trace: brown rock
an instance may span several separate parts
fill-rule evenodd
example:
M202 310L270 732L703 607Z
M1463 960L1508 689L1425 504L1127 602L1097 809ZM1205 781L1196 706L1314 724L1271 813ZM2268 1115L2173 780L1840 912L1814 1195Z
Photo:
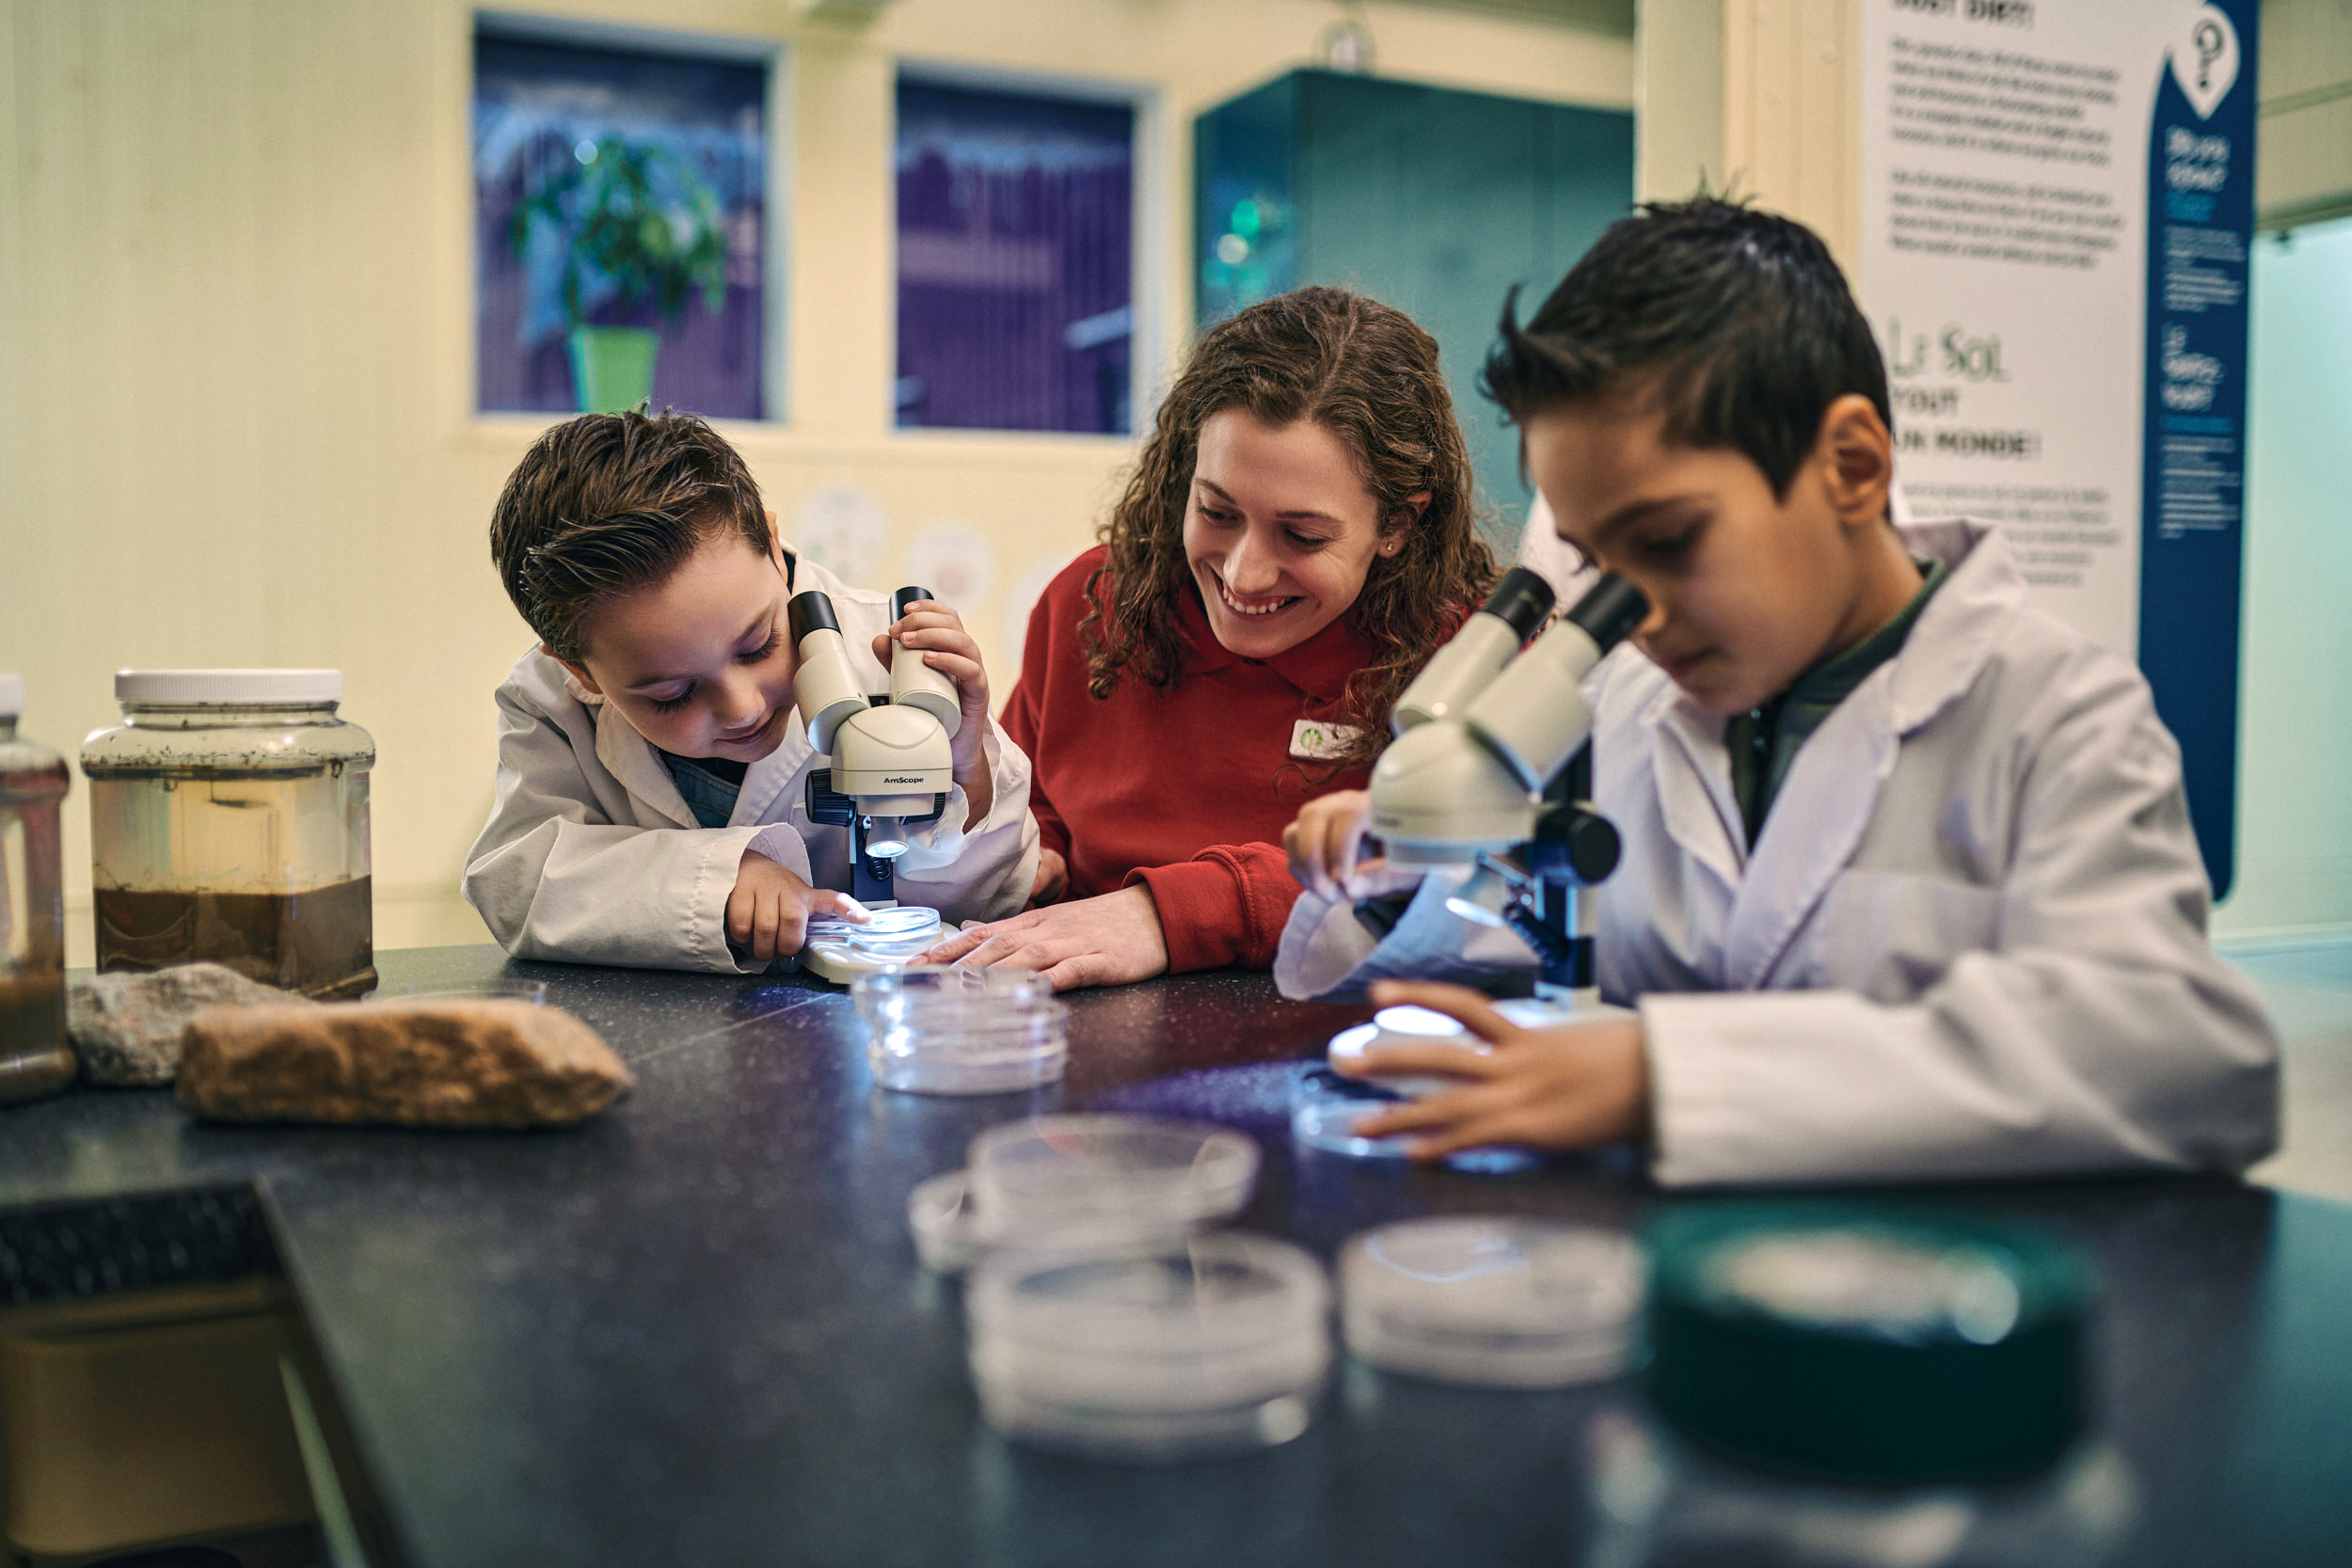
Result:
M183 1039L178 1088L179 1101L205 1117L218 1119L509 1128L577 1122L598 1112L634 1084L628 1068L590 1027L559 1009L512 1000L242 1006L207 1009L189 1022Z
M177 1070L183 1033L190 1018L202 1008L227 1004L279 1003L295 1000L290 993L266 986L216 963L197 962L149 973L109 973L72 985L68 994L68 1031L87 1079L93 1083L131 1086L169 1084Z

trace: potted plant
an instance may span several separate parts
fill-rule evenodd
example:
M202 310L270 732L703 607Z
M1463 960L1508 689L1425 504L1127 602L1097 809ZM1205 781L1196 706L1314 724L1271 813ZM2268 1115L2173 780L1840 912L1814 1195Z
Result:
M535 225L549 224L564 240L559 290L580 411L611 412L637 406L650 398L658 333L637 326L589 324L592 313L639 316L650 303L665 323L675 324L696 290L714 314L724 303L726 246L718 198L708 183L684 160L652 141L607 137L583 146L563 168L538 183L514 214L510 237L518 255L526 248Z

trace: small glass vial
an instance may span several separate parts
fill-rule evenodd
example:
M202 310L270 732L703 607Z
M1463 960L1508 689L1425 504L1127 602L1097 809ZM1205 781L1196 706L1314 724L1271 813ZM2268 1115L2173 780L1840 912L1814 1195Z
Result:
M102 971L152 971L195 960L219 962L262 983L319 998L356 996L373 987L368 775L376 752L368 732L337 717L343 679L335 670L120 671L115 680L124 722L88 736L80 761L90 784L97 966Z
M0 1103L34 1098L67 1086L78 1067L67 1039L61 874L60 805L71 784L65 758L15 734L24 704L24 684L19 674L0 674Z

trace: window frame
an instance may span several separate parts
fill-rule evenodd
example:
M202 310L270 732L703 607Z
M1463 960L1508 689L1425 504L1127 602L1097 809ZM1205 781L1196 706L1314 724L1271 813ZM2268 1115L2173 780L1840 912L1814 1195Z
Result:
M789 264L792 237L788 78L791 44L786 40L642 25L479 7L467 13L465 132L468 214L479 199L471 126L477 89L475 43L486 32L507 39L757 66L762 69L766 166L762 220L761 411L755 420L733 417L724 422L773 429L789 425ZM551 416L529 411L482 408L479 331L481 268L469 214L467 225L465 300L467 331L465 406L474 426L498 428L522 421L536 428Z
M967 440L1131 443L1141 439L1154 420L1162 388L1170 216L1164 207L1171 175L1167 166L1164 93L1157 85L1140 80L1035 71L901 54L891 60L888 156L884 185L888 215L889 308L881 420L891 440L924 441ZM906 81L933 86L1124 106L1132 109L1130 236L1130 431L1106 433L899 425L891 394L898 345L898 226L897 202L898 86Z

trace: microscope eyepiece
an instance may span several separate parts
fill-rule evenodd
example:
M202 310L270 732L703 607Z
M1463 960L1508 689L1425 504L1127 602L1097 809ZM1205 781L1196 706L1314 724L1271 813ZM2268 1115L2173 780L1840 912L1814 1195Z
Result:
M838 631L838 622L829 597L824 592L812 590L794 595L787 603L787 618L790 640L796 648L813 630L829 629Z
M1552 610L1557 596L1550 585L1539 574L1523 567L1513 567L1503 576L1483 608L1485 613L1495 616L1510 626L1522 642L1534 635Z
M1604 653L1630 633L1648 612L1646 598L1628 581L1613 573L1604 575L1585 595L1567 612L1566 619L1581 627Z
M900 587L891 595L891 606L894 620L903 619L911 604L916 601L936 598L930 591L922 587L910 585Z

